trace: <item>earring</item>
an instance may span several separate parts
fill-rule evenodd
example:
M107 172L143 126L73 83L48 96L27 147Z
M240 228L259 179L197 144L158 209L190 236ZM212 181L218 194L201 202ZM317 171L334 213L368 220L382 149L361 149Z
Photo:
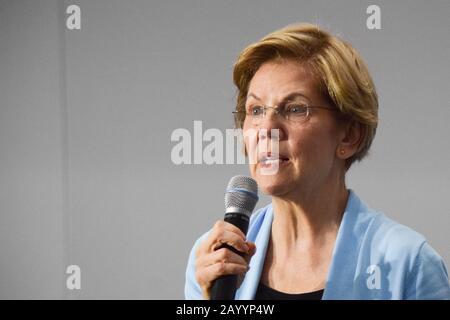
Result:
M340 154L343 155L345 154L345 150L344 149L340 149Z

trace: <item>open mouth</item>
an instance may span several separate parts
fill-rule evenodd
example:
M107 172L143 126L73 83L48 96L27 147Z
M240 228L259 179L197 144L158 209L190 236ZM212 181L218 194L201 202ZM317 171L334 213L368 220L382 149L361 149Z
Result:
M258 162L261 166L266 167L267 167L275 165L281 165L285 164L289 162L289 158L288 157L281 154L277 155L272 155L269 153L265 154L263 154L258 158Z

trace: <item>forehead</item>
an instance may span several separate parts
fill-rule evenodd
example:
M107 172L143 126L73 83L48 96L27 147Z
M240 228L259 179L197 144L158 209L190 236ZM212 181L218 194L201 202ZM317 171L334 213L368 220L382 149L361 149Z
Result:
M291 60L285 60L281 61L272 61L264 63L257 71L251 80L247 96L251 94L255 95L263 100L274 100L281 99L294 91L303 93L311 100L319 98L319 89L316 78L311 71L299 62Z

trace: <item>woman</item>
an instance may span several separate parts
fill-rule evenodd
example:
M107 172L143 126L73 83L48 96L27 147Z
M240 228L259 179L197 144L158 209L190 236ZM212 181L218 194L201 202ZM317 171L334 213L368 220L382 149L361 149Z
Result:
M238 89L236 125L244 130L266 130L267 134L256 137L258 145L277 138L280 151L275 156L270 149L258 156L258 161L250 165L251 176L256 180L261 191L271 196L273 202L252 215L247 237L233 225L220 221L196 242L191 252L186 273L185 295L187 299L208 299L213 281L224 274L240 274L242 280L235 299L450 299L450 289L447 272L441 258L427 243L423 236L408 228L395 222L364 204L353 191L346 188L344 176L352 164L366 156L376 132L378 103L376 91L366 66L357 52L347 43L309 24L301 24L284 28L247 47L240 55L234 69L234 81ZM262 174L261 169L277 165L276 174ZM225 248L219 248L225 242L244 254L241 256ZM246 139L246 151L251 146Z

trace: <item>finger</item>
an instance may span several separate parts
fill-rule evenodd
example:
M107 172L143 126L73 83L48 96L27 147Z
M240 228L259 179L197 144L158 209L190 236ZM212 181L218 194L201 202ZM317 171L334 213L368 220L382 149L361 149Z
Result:
M257 247L256 249L256 245L255 243L250 241L246 241L247 246L249 247L249 251L247 253L248 255L253 256L255 254Z
M196 261L196 268L204 268L219 262L231 263L240 264L245 266L249 265L246 259L239 255L226 248L221 248L207 255L200 256Z
M212 235L210 251L216 250L226 244L232 247L238 251L246 254L249 250L249 248L245 241L245 239L235 233L231 232L227 230L218 231L215 235Z
M211 252L219 247L223 244L227 244L234 247L238 250L243 252L247 252L249 248L245 242L245 237L242 236L242 232L239 234L233 231L230 231L231 224L224 222L220 224L215 224L219 226L213 228L207 239L206 246L206 251Z
M248 267L244 265L240 264L232 263L219 262L214 264L213 264L202 269L197 271L197 280L201 286L210 287L212 284L212 282L221 276L225 275L238 274L236 275L245 273L248 269Z
M245 237L243 233L238 228L231 224L222 220L218 220L206 239L199 245L196 251L196 256L214 251L221 246L226 243L235 248L239 251L244 252L248 252L248 247L245 241Z
M248 241L246 242L249 248L249 250L243 257L249 265L251 257L256 253L256 247L255 243Z
M224 229L235 233L244 239L246 238L245 234L237 227L234 225L230 223L223 220L219 220L215 223L214 228L224 228Z

